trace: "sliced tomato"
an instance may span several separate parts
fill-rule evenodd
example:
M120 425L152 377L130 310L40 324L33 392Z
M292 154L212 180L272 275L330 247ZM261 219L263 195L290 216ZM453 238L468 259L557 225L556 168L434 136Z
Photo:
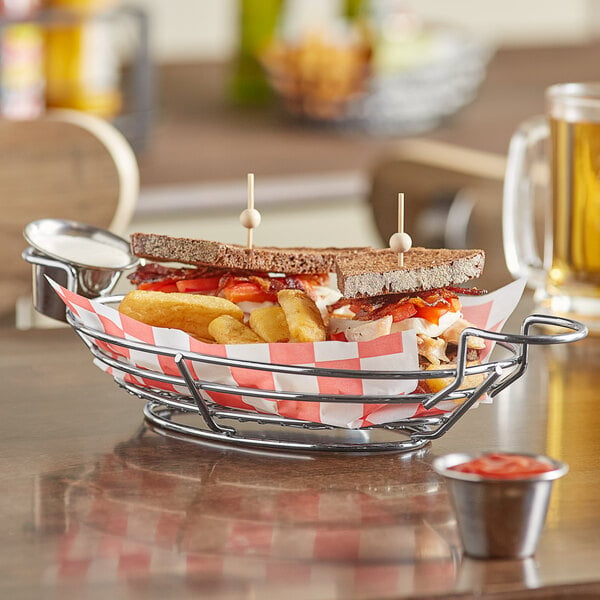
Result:
M433 324L438 325L441 317L448 312L456 312L460 310L461 306L460 300L454 297L444 299L440 299L433 305L421 303L417 306L417 310L416 315L418 318L422 318Z
M266 290L258 284L250 281L242 281L240 282L234 282L225 286L222 291L224 297L234 303L245 302L276 302L277 298L276 293Z
M335 341L342 341L346 342L348 341L346 336L344 332L338 332L330 334L330 340Z
M416 316L425 320L433 324L438 325L441 317L449 311L448 307L443 305L433 306L425 306L427 305L416 308Z
M329 279L329 274L325 273L323 274L301 274L292 276L287 278L292 278L297 280L304 284L308 284L309 287L319 286L326 285Z
M503 479L522 478L553 470L553 466L546 462L542 461L530 456L516 454L490 453L464 463L449 468L452 470L465 473L470 473L492 478Z
M187 293L201 292L216 291L220 283L221 276L213 276L211 277L203 277L192 279L186 279L177 281L176 283L177 291Z
M141 283L137 288L141 290L152 291L159 291L167 293L176 292L178 291L178 289L175 281L171 279L167 279L161 281Z

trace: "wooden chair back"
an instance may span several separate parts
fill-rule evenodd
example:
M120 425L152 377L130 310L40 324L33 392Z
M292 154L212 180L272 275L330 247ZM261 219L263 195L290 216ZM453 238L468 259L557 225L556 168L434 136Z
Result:
M133 214L139 191L139 175L136 159L127 141L111 124L79 111L50 111L43 119L29 121L0 120L0 195L2 215L0 222L0 256L5 257L0 276L0 315L6 315L14 310L16 299L31 292L31 266L20 258L26 245L21 232L27 223L40 218L64 218L108 229L118 234L123 233Z

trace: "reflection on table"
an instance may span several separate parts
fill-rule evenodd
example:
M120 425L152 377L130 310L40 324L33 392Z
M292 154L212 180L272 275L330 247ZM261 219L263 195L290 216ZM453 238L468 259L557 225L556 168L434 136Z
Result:
M283 590L295 583L328 581L340 595L407 593L413 588L434 592L447 589L457 577L460 554L444 487L418 454L404 457L392 453L377 460L376 470L369 456L356 456L343 470L306 457L291 456L285 461L274 461L271 455L252 452L232 452L213 446L187 452L184 444L155 434L144 427L130 440L119 445L80 477L41 477L36 488L37 533L61 531L56 563L43 573L44 580L55 584L63 580L108 581L143 578L151 574L178 573L203 589L216 582L236 581L236 585L258 590L263 586Z

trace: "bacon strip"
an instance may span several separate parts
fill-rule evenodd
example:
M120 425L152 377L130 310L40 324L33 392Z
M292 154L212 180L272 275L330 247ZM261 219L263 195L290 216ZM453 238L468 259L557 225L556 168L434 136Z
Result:
M479 289L474 287L469 288L457 287L446 287L446 289L456 294L465 295L484 295L488 293L488 291L483 289Z
M252 282L260 286L263 290L275 293L283 289L299 289L310 295L314 295L313 286L323 285L328 280L328 274L317 274L294 276L270 276L270 274L253 271L217 268L209 266L189 267L169 267L156 263L149 263L138 267L133 273L127 276L133 285L138 286L143 283L154 283L164 281L176 281L208 277L220 277L217 295L221 292L226 285L234 279L238 282L247 281Z
M346 306L355 314L354 318L358 320L373 320L383 316L389 312L388 309L396 305L401 305L407 303L412 303L415 307L424 306L435 307L444 306L451 307L451 300L457 297L455 292L448 288L440 288L411 294L389 294L363 298L351 299L343 298L328 308L331 312L339 308Z
M165 279L178 280L193 279L206 276L219 276L230 272L224 269L219 269L207 266L194 268L183 268L167 267L163 265L155 263L147 263L149 264L139 266L133 273L127 276L133 285L139 285L142 283L152 283L165 280Z

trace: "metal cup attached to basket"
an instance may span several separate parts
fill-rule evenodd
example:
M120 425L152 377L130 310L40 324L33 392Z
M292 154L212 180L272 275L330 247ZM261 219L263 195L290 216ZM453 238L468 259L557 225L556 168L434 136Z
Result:
M128 242L116 235L102 229L71 221L59 219L43 219L29 223L25 228L23 234L30 246L23 251L23 259L33 265L33 303L36 311L55 320L66 321L65 304L48 283L49 278L71 291L88 298L96 298L110 293L124 271L135 266L139 260L131 254Z

